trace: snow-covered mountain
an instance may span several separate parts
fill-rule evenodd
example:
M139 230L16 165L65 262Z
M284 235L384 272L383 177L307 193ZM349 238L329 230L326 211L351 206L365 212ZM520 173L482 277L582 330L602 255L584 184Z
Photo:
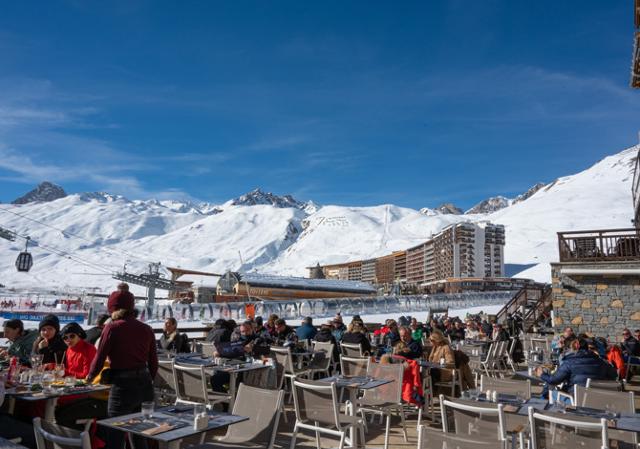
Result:
M495 196L482 201L471 208L464 213L467 214L485 214L495 212L511 205L513 201L503 196Z
M37 187L26 194L14 200L11 204L25 204L33 202L48 202L57 200L66 196L66 193L63 188L50 182L44 181L37 186Z
M522 275L545 281L550 278L548 262L557 260L557 232L567 230L629 227L632 214L631 185L637 146L603 159L585 171L558 179L542 187L536 186L501 209L491 212L459 215L433 209L417 210L390 205L366 207L321 206L256 190L221 205L152 200L136 201L105 193L74 194L52 201L0 206L0 225L32 238L40 246L32 248L34 265L30 273L17 273L12 263L25 242L0 240L0 284L22 288L38 286L111 289L115 283L109 275L126 264L128 271L143 272L148 262L161 262L166 266L176 266L220 273L229 269L306 276L308 266L374 257L418 244L448 225L456 222L489 220L506 226L505 260L507 264L532 265Z

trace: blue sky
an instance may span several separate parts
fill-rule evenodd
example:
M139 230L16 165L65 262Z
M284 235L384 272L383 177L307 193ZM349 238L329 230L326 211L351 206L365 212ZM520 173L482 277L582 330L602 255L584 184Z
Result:
M8 2L0 15L0 201L10 201L44 179L59 183L70 192L104 190L134 198L190 198L221 203L256 187L324 204L367 205L390 203L417 208L449 201L466 208L491 195L516 196L534 183L581 171L601 158L635 144L640 126L640 92L628 88L633 34L632 1L528 2L515 0L387 2L370 1L280 2L152 2L131 0L107 2L73 0L64 2Z

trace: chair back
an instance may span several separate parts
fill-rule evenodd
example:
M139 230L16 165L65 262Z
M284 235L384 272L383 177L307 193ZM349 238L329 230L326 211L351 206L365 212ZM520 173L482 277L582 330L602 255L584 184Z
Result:
M547 353L551 350L550 346L550 342L548 339L544 338L538 338L532 337L530 340L531 348L529 349L536 351L542 351Z
M579 385L574 385L574 396L576 406L582 407L586 407L609 411L617 413L635 413L635 408L634 391L622 392L598 389L596 388L586 388Z
M304 379L295 379L293 382L293 392L295 413L297 421L304 423L316 423L340 429L339 416L339 409L337 393L335 384Z
M188 365L182 365L174 362L173 368L176 390L176 403L205 404L209 404L207 389L207 384L205 370L204 366Z
M531 406L528 411L531 434L531 449L546 449L550 448L557 449L609 449L606 418L597 419L575 416L568 420L566 414L552 413L548 412L542 413L535 412Z
M480 381L480 390L483 392L489 389L500 393L519 396L527 400L531 398L531 384L530 380L523 381L494 378L482 374Z
M341 372L343 376L347 377L366 376L368 371L370 360L368 357L353 357L341 356L340 359Z
M271 346L271 353L278 366L279 364L284 370L284 374L295 374L294 366L290 347L277 347Z
M333 354L334 344L330 342L322 342L314 341L313 343L313 347L314 351L322 351L326 353L327 358L331 359Z
M173 369L173 360L159 359L158 362L158 370L156 376L154 380L154 386L159 389L164 391L168 391L175 392L176 389L175 384Z
M33 425L36 441L37 449L91 449L91 440L88 432L81 432L61 426L45 421L38 417L33 419Z
M349 357L363 357L363 353L362 348L360 344L344 343L340 343L340 350L342 355Z
M404 371L404 365L399 363L397 364L390 364L370 363L367 371L367 375L376 379L392 380L392 382L382 385L376 388L369 389L364 391L363 402L368 405L385 404L402 404L402 383Z
M449 398L445 399L444 395L440 395L441 412L443 428L443 432L454 433L459 436L463 436L498 441L506 441L505 419L504 415L503 404L484 404L478 407L476 402L456 400Z
M219 441L235 444L249 442L260 445L268 449L272 449L278 427L284 394L284 390L270 390L253 387L240 383L232 414L249 417L249 420L228 427L225 435Z
M216 350L215 344L210 342L200 342L196 344L196 352L198 352L207 357L213 357Z
M421 424L418 428L418 442L417 449L474 449L478 448L483 449L503 449L506 445L495 440L487 440L476 437L470 437L460 436L427 427Z
M624 391L624 382L616 380L595 380L588 378L586 382L586 388L588 389L592 388L612 391L616 391L620 392Z

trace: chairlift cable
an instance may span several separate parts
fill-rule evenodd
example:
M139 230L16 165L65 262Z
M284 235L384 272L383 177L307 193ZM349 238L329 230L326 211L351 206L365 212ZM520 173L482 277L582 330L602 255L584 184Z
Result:
M55 230L62 233L64 235L74 237L82 240L86 242L91 244L95 244L95 242L88 239L77 234L65 230L49 224L39 220L35 219L23 214L12 211L3 207L0 207L0 211L15 215ZM103 248L104 251L115 253L114 252L120 253L120 254L131 258L140 260L146 263L150 263L151 261L123 250L116 249L110 248Z

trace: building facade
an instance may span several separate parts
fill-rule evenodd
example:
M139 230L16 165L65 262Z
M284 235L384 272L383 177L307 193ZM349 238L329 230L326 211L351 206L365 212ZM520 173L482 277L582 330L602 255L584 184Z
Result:
M429 240L411 248L373 259L321 266L323 272L327 279L340 279L367 282L378 285L401 283L420 285L451 278L504 278L504 253L505 235L504 226L486 222L482 223L463 222L448 226Z

